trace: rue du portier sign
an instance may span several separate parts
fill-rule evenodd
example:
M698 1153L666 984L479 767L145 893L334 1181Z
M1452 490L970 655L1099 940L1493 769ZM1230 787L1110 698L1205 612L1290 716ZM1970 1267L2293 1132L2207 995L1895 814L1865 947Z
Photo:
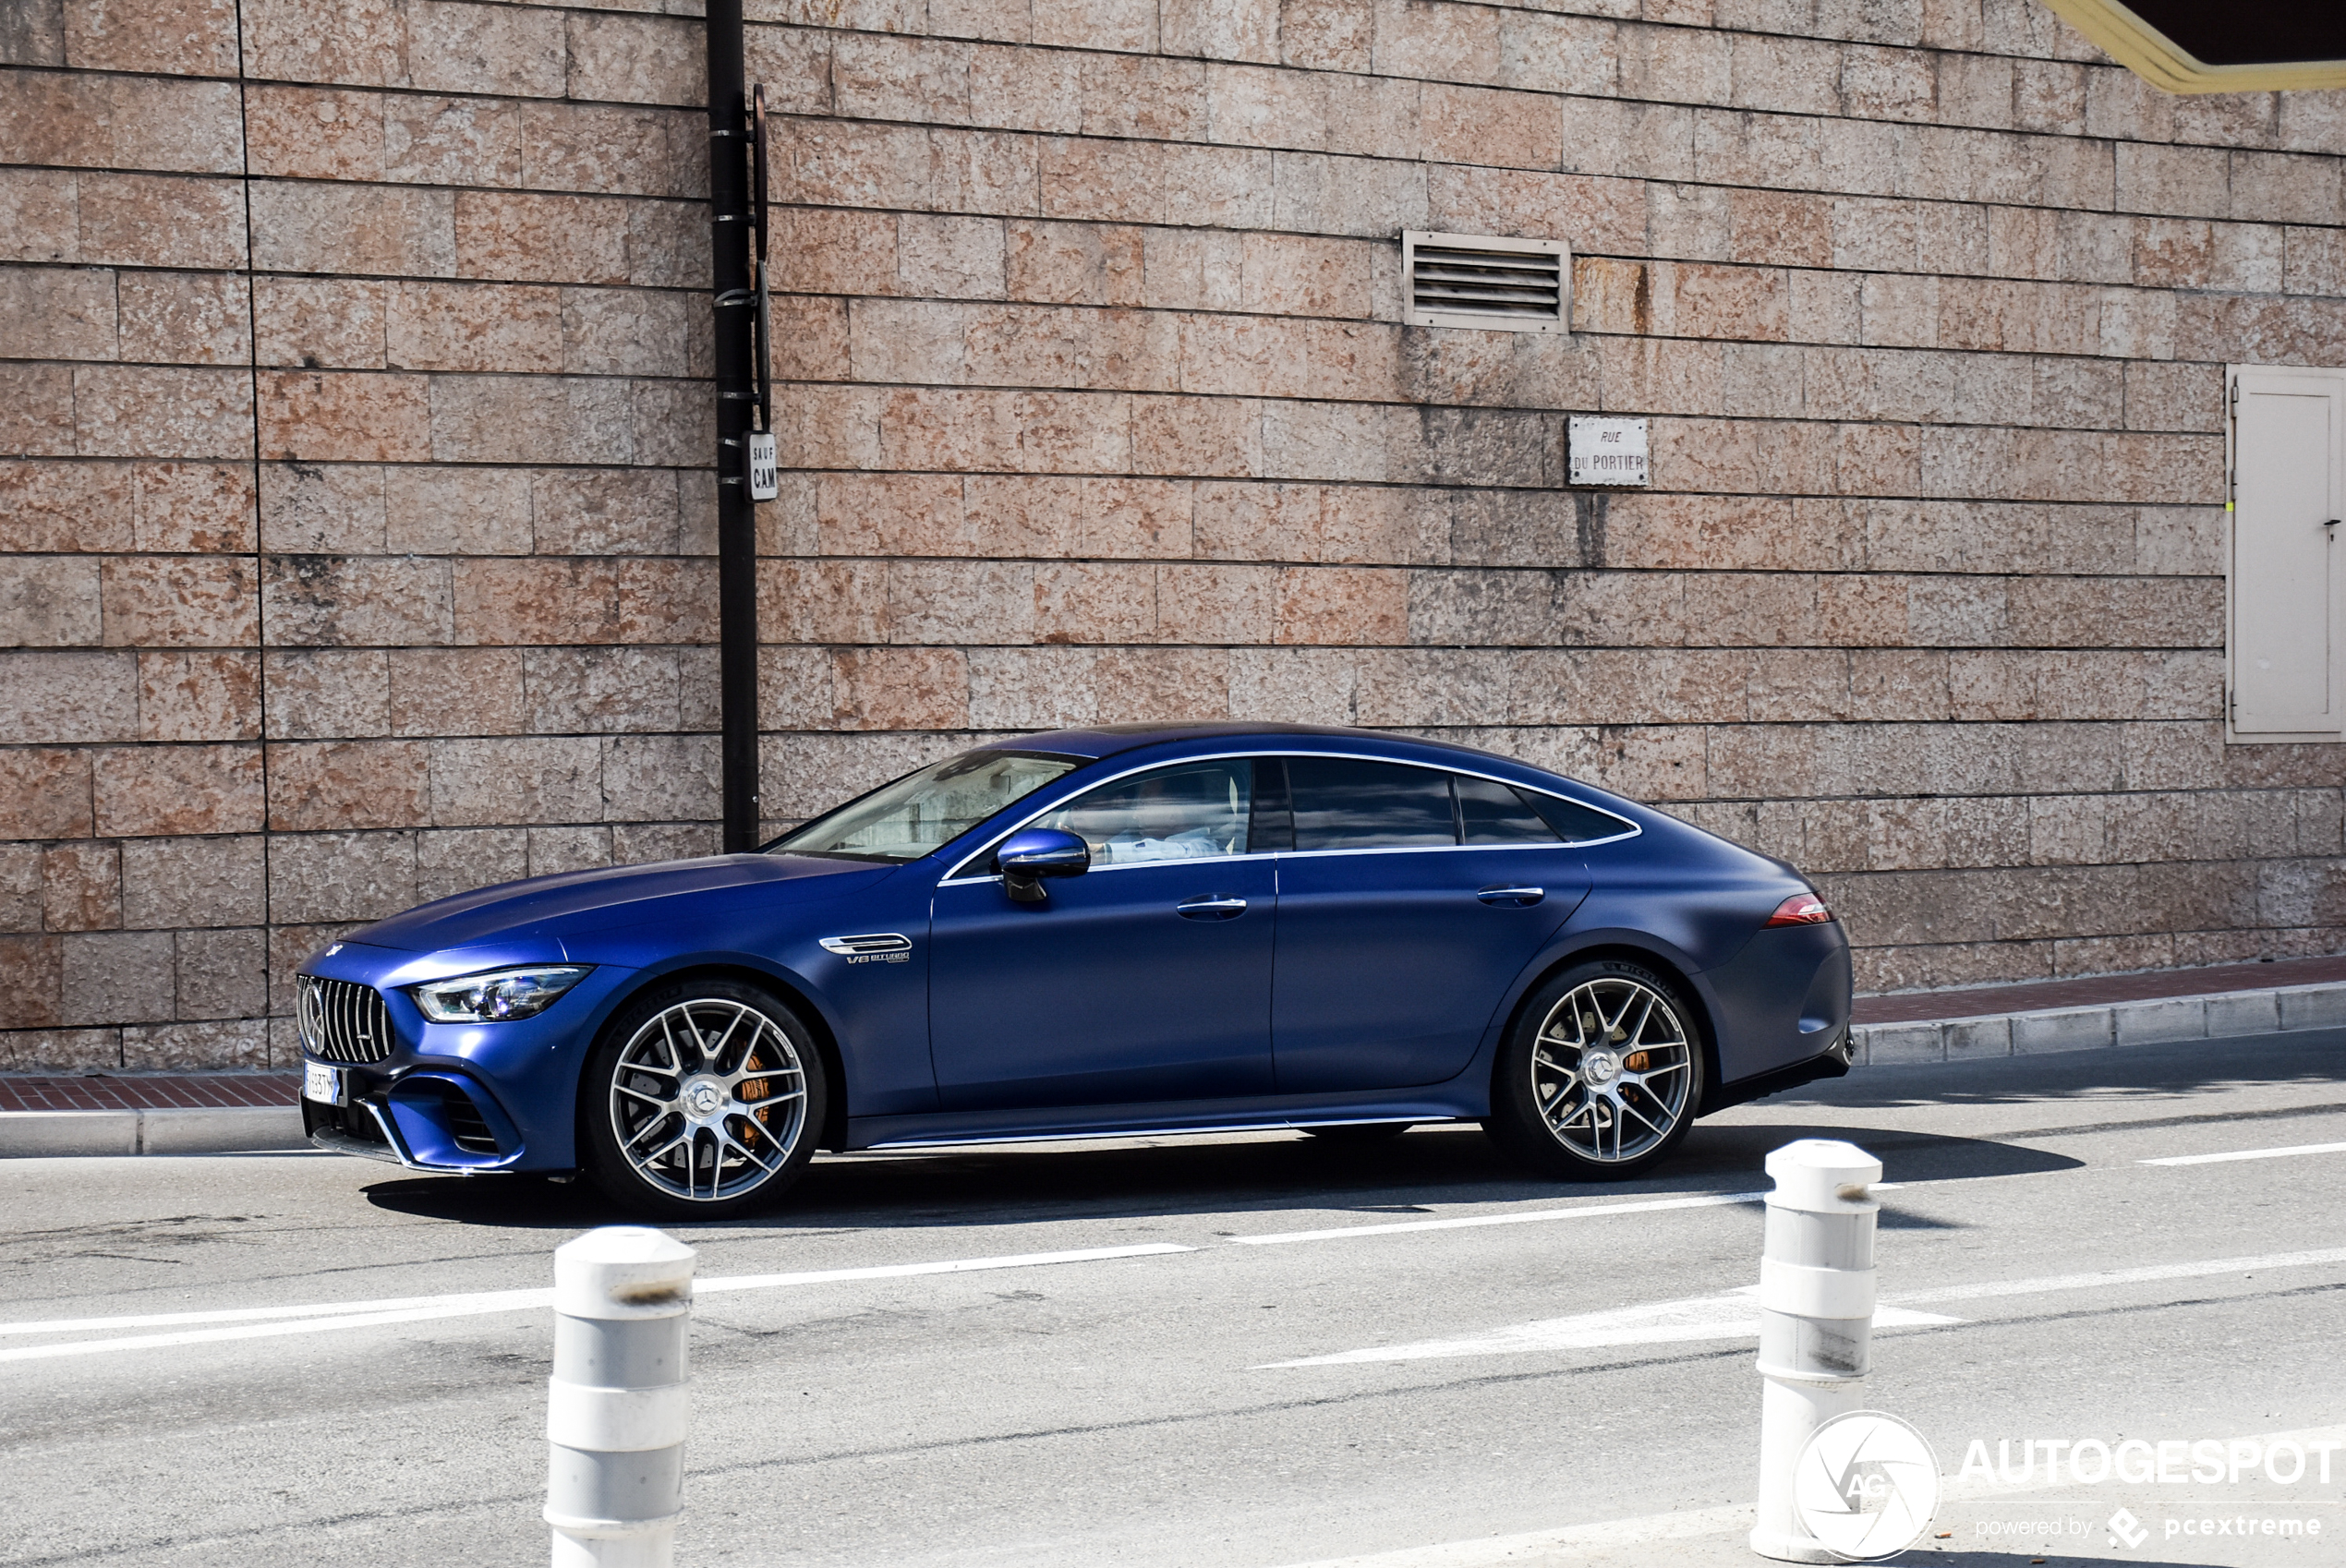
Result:
M1650 485L1648 420L1642 417L1571 416L1567 423L1568 486L1643 487Z

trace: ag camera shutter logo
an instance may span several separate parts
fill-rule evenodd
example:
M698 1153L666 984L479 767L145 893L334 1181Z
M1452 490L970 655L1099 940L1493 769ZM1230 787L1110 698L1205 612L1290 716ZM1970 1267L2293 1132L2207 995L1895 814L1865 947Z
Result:
M1793 1503L1798 1520L1818 1543L1846 1562L1868 1562L1889 1558L1908 1548L1926 1532L1939 1501L1940 1473L1934 1452L1919 1431L1900 1418L1878 1411L1856 1411L1836 1417L1817 1429L1804 1447L1795 1470Z

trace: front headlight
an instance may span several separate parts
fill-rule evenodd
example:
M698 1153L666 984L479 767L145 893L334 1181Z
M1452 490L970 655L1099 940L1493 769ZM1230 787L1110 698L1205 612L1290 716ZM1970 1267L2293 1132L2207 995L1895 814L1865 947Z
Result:
M535 1016L552 1004L587 974L592 966L538 966L500 971L410 986L408 992L426 1017L436 1023L474 1023L514 1020Z

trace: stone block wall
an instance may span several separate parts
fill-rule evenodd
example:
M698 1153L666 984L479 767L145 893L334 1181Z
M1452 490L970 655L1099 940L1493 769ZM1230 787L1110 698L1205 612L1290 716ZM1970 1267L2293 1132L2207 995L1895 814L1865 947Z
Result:
M1181 713L1388 726L1510 751L1659 804L1808 869L1847 922L1868 990L2337 950L2346 932L2341 747L2222 744L2223 364L2346 364L2346 100L2328 94L2161 97L2019 0L755 0L749 66L777 104L784 496L762 509L766 797L779 825L979 735ZM419 898L525 873L708 849L716 808L699 22L647 9L352 0L0 0L0 1064L283 1062L287 975L310 946ZM1564 239L1576 253L1570 335L1402 328L1398 233L1410 228ZM1616 495L1563 488L1565 416L1595 410L1652 419L1654 488Z
M296 1055L286 1022L294 965L355 923L489 880L713 849L714 610L707 476L706 128L699 23L659 14L393 0L6 0L0 15L0 1069L285 1065Z

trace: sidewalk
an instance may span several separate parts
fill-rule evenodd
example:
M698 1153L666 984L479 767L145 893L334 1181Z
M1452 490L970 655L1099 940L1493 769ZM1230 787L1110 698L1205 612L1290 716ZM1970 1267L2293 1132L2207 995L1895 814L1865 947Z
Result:
M1855 1006L1852 1024L1859 1065L1888 1065L1991 1057L2346 1026L2346 956L2131 973L1991 987L1860 997Z
M1858 1065L1885 1066L2243 1036L2305 1029L2346 1027L2346 956L1862 997L1856 1004L1852 1024ZM214 1152L304 1147L296 1073L238 1071L169 1075L60 1076L0 1075L0 1156Z
M191 1154L307 1147L298 1104L299 1075L275 1072L230 1071L189 1074L82 1076L0 1075L0 1156Z

